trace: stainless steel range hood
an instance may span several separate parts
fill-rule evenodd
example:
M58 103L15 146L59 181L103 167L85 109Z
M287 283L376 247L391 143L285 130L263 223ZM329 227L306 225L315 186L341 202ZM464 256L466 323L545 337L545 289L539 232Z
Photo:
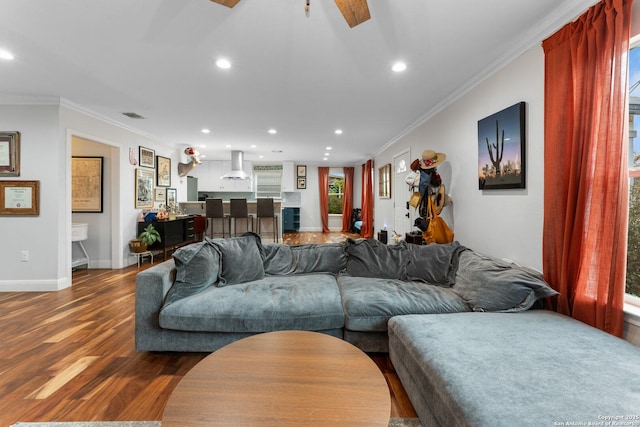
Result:
M231 171L223 175L221 179L231 179L246 180L252 178L247 173L243 171L243 158L244 156L242 151L231 151Z

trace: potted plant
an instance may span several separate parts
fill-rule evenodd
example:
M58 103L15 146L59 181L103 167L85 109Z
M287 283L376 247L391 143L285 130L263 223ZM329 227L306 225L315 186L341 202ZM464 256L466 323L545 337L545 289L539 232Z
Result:
M152 224L149 224L140 234L137 239L133 239L130 243L131 249L135 252L143 252L147 250L148 246L152 245L156 242L161 242L161 237L159 233Z

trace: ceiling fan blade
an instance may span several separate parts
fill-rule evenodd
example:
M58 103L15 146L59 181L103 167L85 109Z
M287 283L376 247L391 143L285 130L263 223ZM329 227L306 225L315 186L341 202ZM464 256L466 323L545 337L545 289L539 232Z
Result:
M368 7L367 0L335 0L335 2L350 27L352 28L357 25L370 19L370 15Z
M232 8L241 0L211 0L212 2L231 8Z

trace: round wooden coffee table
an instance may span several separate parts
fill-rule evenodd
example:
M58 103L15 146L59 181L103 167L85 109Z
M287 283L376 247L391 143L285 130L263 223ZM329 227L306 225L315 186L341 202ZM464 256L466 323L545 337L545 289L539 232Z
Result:
M162 419L162 427L217 426L340 426L387 427L390 415L390 398L387 383L377 366L365 353L343 340L321 333L301 331L280 331L255 335L235 342L216 351L197 364L179 383L168 400Z

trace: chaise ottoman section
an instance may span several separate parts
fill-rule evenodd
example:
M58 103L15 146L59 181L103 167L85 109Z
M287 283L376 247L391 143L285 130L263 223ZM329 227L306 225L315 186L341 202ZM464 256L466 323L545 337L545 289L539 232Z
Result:
M512 426L597 425L611 420L610 416L640 417L640 349L625 341L563 315L543 310L533 310L519 313L466 313L398 316L389 320L389 352L391 360L424 426ZM639 422L640 418L626 418L625 421Z

